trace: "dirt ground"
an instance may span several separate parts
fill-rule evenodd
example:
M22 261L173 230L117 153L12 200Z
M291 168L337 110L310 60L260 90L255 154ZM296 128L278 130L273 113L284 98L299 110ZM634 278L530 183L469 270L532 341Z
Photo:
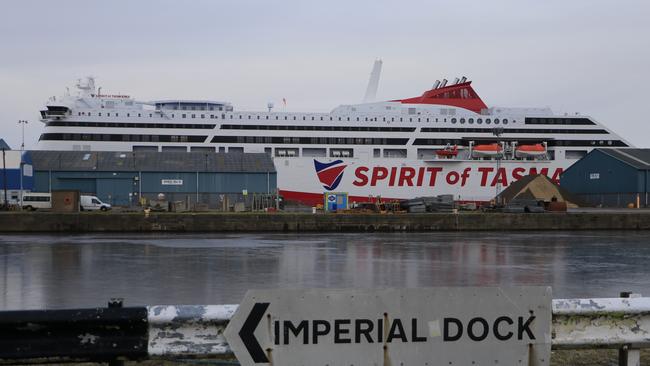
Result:
M563 350L561 351L552 351L551 366L618 366L618 350ZM224 366L231 366L238 365L237 361L215 360L209 360L193 360L165 361L154 361L154 360L137 363L127 363L128 366L196 366L201 365ZM650 364L650 350L642 350L641 355L641 365Z

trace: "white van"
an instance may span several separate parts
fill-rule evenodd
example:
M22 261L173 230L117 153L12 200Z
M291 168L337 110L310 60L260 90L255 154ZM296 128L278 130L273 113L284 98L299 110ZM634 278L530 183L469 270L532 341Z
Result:
M23 201L22 205L23 209L29 210L46 209L52 209L51 198L51 193L33 193L23 193Z
M111 204L103 203L100 199L95 196L81 195L80 198L80 208L82 211L87 210L97 210L106 211L111 209Z

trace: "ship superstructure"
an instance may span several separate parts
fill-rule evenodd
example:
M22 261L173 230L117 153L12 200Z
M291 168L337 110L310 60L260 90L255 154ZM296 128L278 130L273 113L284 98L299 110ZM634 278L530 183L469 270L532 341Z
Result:
M162 151L247 152L264 152L273 156L278 174L278 186L285 198L311 203L322 202L323 191L349 192L351 200L367 200L369 196L389 198L408 198L427 195L452 194L461 200L488 200L495 195L494 189L530 173L544 173L557 180L562 171L595 147L627 147L629 143L587 115L554 114L549 108L512 108L488 107L473 88L470 81L463 76L450 83L446 80L438 81L420 96L402 99L338 106L329 113L299 113L276 111L238 111L228 102L197 100L168 100L141 102L126 95L103 93L91 77L77 83L78 94L50 99L40 114L46 128L39 140L38 149L57 150L129 151L147 150Z

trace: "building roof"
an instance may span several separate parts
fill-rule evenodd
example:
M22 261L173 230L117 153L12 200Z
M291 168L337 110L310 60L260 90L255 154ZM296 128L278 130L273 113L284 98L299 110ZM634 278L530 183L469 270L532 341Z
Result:
M0 149L9 150L11 150L10 146L3 140L5 139L0 139Z
M595 149L603 153L613 157L637 169L647 170L650 169L650 149L634 148L610 148L606 149Z
M40 151L36 150L31 152L34 170L81 171L144 171L167 172L231 172L264 173L276 171L271 157L265 153L217 153L195 152L153 152L147 151L125 152L71 151Z

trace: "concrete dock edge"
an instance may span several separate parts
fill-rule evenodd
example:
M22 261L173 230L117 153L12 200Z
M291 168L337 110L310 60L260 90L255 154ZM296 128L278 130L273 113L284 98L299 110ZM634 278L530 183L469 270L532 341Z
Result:
M400 232L453 231L502 231L525 230L650 230L650 211L634 213L556 213L533 214L481 213L464 213L458 214L438 213L416 214L362 214L244 213L153 213L147 217L139 213L0 213L0 232L160 232Z

